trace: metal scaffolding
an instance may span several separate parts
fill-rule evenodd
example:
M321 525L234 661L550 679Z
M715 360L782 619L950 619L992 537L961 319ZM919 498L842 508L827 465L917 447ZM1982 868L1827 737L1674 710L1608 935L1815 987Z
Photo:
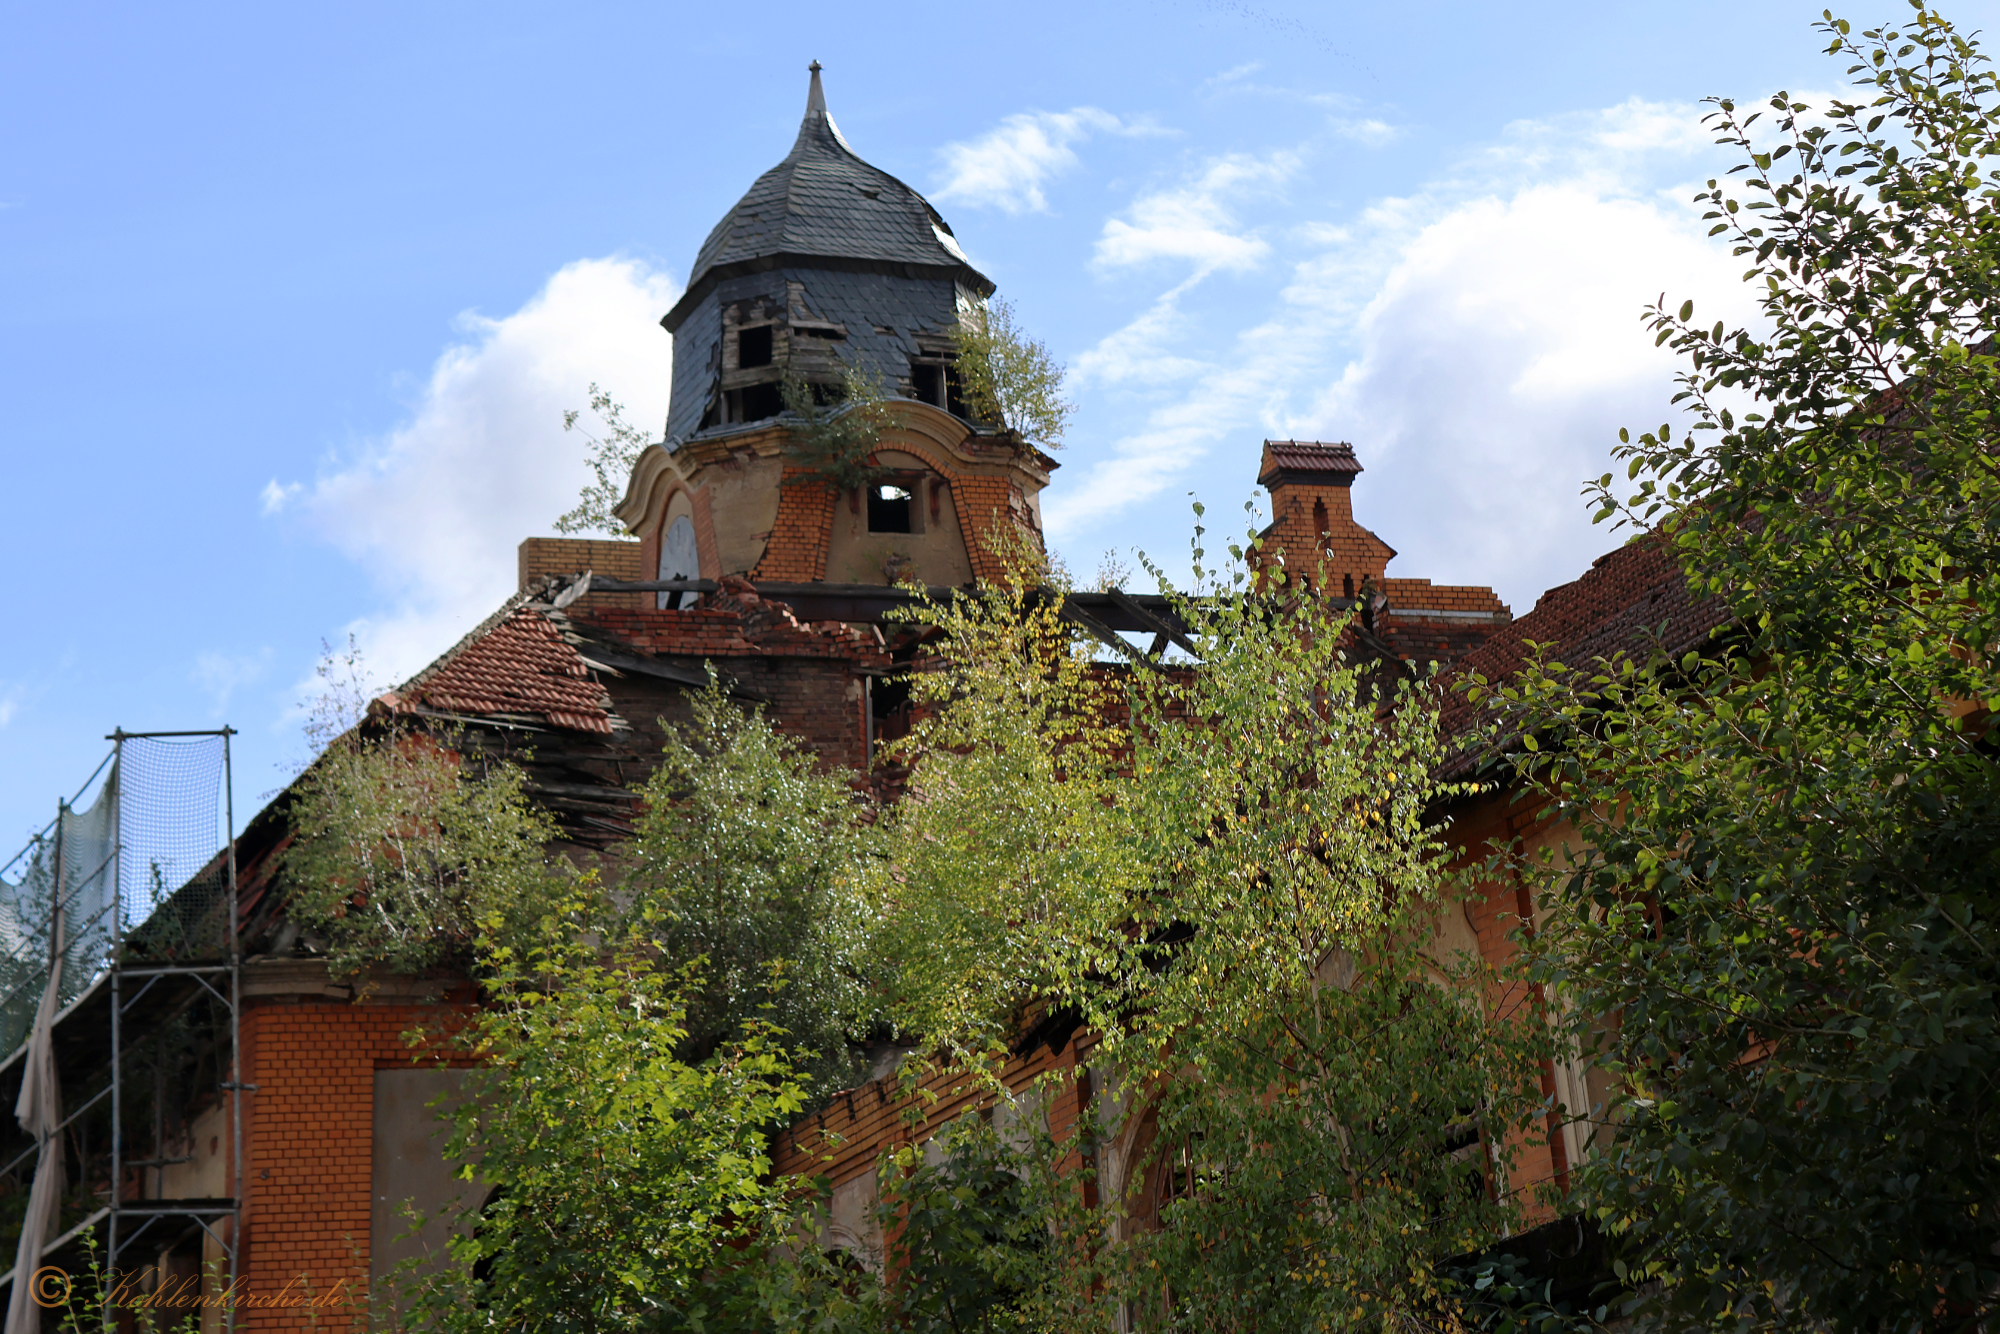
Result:
M127 960L122 923L126 913L118 911L109 971L112 1117L111 1122L111 1200L108 1211L107 1268L117 1271L123 1254L156 1225L181 1220L195 1225L226 1257L227 1292L234 1292L239 1279L243 1161L240 1054L241 958L233 810L232 728L209 732L124 733L121 729L110 736L117 746L120 772L128 741L220 736L223 750L223 797L226 831L222 866L225 956L211 961L136 963ZM123 1065L126 1016L169 978L200 988L224 1006L228 1036L228 1079L220 1083L232 1151L228 1168L233 1190L227 1197L144 1198L144 1170L154 1168L156 1183L164 1185L164 1168L180 1161L167 1156L165 1138L165 1053L153 1062L155 1076L153 1157L127 1161L124 1155ZM140 1169L140 1198L127 1201L122 1187L127 1166Z
M0 868L0 1053L0 1110L11 1110L42 1023L45 1054L68 1095L53 1128L0 1168L0 1180L21 1189L20 1171L32 1158L39 1174L53 1158L61 1222L33 1259L35 1267L89 1247L102 1271L137 1276L136 1291L152 1291L168 1280L165 1260L196 1244L195 1281L234 1294L241 1277L242 1164L241 949L230 727L215 730L110 734L113 751L21 855ZM220 1116L215 1149L201 1156L194 1117ZM182 1188L205 1173L221 1173L221 1193L194 1196ZM108 768L103 787L87 811L74 806ZM23 1138L11 1116L0 1117L0 1141ZM17 1334L26 1334L36 1322L16 1304ZM235 1326L234 1301L223 1297L225 1328ZM18 1267L0 1278L0 1291L23 1279ZM73 1156L41 1153L50 1137Z

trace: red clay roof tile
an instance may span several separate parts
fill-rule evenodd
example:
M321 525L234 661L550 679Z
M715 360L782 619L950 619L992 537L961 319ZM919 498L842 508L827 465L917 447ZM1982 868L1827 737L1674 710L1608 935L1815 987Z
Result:
M1270 467L1265 471L1280 470L1288 472L1325 473L1351 476L1364 470L1355 455L1351 444L1288 440L1266 440L1264 444Z
M1476 672L1495 682L1515 674L1527 660L1529 642L1546 645L1548 659L1579 669L1620 652L1644 653L1657 641L1669 654L1680 654L1704 642L1731 619L1727 606L1718 598L1696 592L1660 537L1651 534L1599 557L1581 578L1545 592L1531 612L1495 630L1477 650L1463 658L1460 673ZM1442 722L1447 735L1470 733L1486 712L1454 690L1444 701Z
M614 730L609 698L591 676L581 657L539 610L521 606L472 634L398 693L403 701L442 711L465 714L538 714L554 726L606 735Z

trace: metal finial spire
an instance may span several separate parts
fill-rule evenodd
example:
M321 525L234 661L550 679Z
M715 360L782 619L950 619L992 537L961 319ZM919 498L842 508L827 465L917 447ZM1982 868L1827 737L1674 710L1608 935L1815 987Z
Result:
M816 113L824 115L827 110L820 75L823 66L815 59L809 66L811 79L806 113L808 117Z

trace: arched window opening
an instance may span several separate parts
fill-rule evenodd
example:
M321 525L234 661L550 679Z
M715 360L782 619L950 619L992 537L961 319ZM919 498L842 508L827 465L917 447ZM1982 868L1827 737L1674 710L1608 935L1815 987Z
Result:
M660 580L691 580L700 578L698 546L691 518L684 514L673 519L662 538L656 578ZM681 609L694 606L699 596L692 592L661 592L656 595L656 606L658 610Z

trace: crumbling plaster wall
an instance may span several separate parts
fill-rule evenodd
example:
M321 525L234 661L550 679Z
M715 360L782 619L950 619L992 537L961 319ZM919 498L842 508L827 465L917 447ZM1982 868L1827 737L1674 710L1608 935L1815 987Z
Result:
M882 449L875 455L878 465L899 474L894 481L912 492L912 532L899 534L870 532L867 499L859 487L843 495L834 507L824 578L834 583L885 584L914 578L929 586L963 586L974 577L948 478L936 471L926 459L906 450Z

